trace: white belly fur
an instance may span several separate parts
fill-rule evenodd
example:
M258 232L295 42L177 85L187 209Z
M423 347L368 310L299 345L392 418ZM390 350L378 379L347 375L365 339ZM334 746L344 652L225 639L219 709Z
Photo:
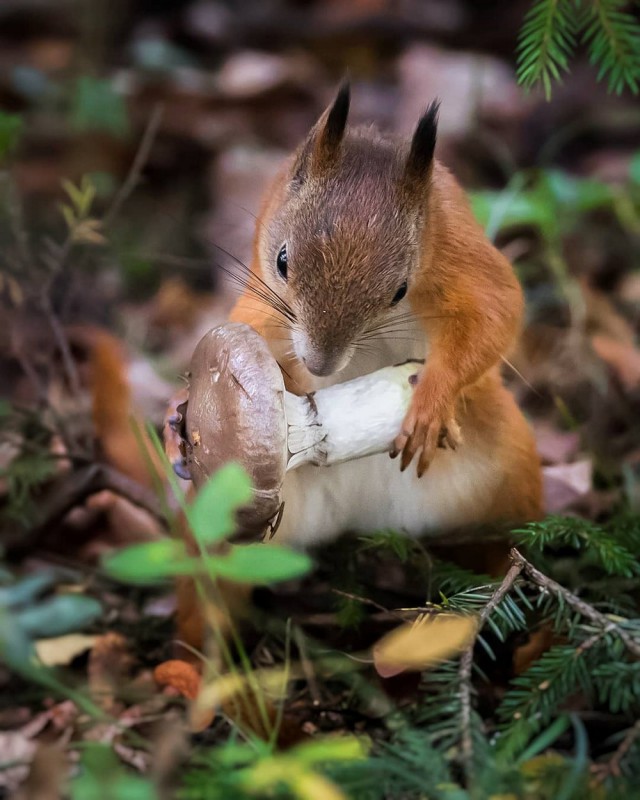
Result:
M489 451L479 446L467 440L455 452L439 450L427 473L418 480L413 463L403 474L400 470L399 459L393 460L385 453L327 467L306 465L287 473L283 487L284 513L274 540L303 547L331 540L346 531L369 532L389 527L412 537L467 525L480 518L490 503L501 478ZM392 339L376 344L376 356L357 357L339 374L312 380L315 388L323 388L411 358L424 358L427 350L426 340L416 320L412 331L407 333L412 339Z

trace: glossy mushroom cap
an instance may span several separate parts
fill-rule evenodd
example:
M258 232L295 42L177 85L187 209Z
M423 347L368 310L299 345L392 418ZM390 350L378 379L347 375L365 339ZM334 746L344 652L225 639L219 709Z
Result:
M245 323L227 323L208 332L197 345L191 360L189 398L186 412L187 466L197 489L221 466L231 461L241 464L250 476L254 487L254 503L240 512L239 521L244 532L261 532L279 510L281 489L287 465L286 421L284 406L285 389L281 371L264 338Z

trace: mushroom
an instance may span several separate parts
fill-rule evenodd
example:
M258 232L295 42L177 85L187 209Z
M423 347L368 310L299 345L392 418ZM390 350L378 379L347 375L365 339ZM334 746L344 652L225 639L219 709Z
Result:
M264 338L245 323L228 323L209 331L198 344L191 359L189 394L184 421L179 414L172 419L182 422L182 471L186 470L198 489L222 464L232 461L240 463L251 477L254 488L254 502L240 513L238 520L243 533L260 533L279 516L283 483L287 472L306 464L329 466L389 450L409 406L418 367L416 361L381 369L368 375L300 396L285 391L282 373Z

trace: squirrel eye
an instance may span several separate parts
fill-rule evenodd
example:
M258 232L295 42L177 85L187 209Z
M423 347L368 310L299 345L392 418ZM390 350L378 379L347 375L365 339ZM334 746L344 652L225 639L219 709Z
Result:
M287 249L286 244L283 244L277 256L276 262L277 270L281 277L286 281L287 279L287 270L288 264Z
M396 293L391 303L392 307L393 306L400 302L406 295L408 286L406 280L399 288Z

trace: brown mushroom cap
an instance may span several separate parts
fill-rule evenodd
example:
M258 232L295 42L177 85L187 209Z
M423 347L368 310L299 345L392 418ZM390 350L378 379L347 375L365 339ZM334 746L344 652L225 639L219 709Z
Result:
M281 371L264 338L244 323L228 323L211 330L202 338L196 347L191 360L189 398L186 413L187 463L194 484L198 488L221 466L231 461L240 463L250 476L254 487L254 503L239 513L239 522L247 533L262 530L279 509L281 489L287 462L286 434L287 430L284 406L285 389Z

